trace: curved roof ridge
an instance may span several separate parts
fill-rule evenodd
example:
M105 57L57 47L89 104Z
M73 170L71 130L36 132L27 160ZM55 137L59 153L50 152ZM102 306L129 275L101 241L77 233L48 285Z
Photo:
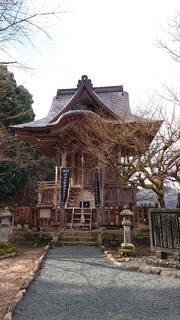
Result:
M89 110L70 110L66 112L61 114L57 120L55 121L57 122L50 123L46 126L49 127L60 124L61 121L71 116L80 116L89 114L93 116L94 117L98 117L96 118L101 119L101 117L97 114Z

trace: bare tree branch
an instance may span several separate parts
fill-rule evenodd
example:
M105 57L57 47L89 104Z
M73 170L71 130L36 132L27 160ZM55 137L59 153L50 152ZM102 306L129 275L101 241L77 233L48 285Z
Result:
M54 28L55 24L59 23L59 17L64 13L61 9L61 5L60 5L53 9L53 4L48 3L49 9L46 8L47 0L40 8L39 5L40 2L35 2L28 0L15 0L17 1L9 0L5 0L0 2L0 41L1 45L0 49L10 57L10 48L15 45L15 49L17 47L17 43L21 45L26 43L30 45L38 51L36 41L34 36L35 34L37 39L38 33L44 35L51 40L51 32ZM12 60L15 64L16 59ZM9 64L8 60L6 63Z

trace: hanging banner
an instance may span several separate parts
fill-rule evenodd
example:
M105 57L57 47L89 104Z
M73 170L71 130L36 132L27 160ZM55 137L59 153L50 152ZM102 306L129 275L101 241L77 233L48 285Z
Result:
M66 167L62 167L61 170L61 203L65 204L67 198L69 185L70 172L70 168Z
M100 206L100 177L99 170L97 167L95 170L95 206L98 207Z

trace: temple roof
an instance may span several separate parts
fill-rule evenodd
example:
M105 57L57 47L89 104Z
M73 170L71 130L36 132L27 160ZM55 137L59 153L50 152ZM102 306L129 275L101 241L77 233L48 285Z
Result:
M91 80L85 75L78 82L77 88L67 89L58 89L56 95L53 99L51 107L47 116L41 119L26 123L13 126L10 126L11 130L13 131L23 140L34 147L43 154L49 157L55 157L58 148L64 148L65 144L68 149L72 151L72 141L74 141L74 134L72 131L72 127L82 124L86 128L94 117L106 122L110 121L118 125L122 122L135 124L139 119L131 113L129 102L129 94L123 90L123 86L93 87ZM149 136L147 140L151 142L161 123L155 120L156 127L152 135ZM149 122L149 127L153 121L143 118L143 120Z
M77 99L81 99L81 95L83 96L85 91L87 92L86 97L91 96L90 97L94 104L105 108L111 115L118 116L126 116L129 120L133 118L134 119L133 115L131 114L129 102L129 97L128 93L123 90L123 86L94 87L93 86L90 79L86 76L82 76L82 78L78 83L77 88L69 89L58 89L55 97L53 97L52 103L51 107L47 116L41 119L26 123L18 125L12 126L11 129L19 128L32 127L36 128L41 127L46 127L50 123L57 123L57 118L65 112L69 111L68 106L73 101L75 104Z

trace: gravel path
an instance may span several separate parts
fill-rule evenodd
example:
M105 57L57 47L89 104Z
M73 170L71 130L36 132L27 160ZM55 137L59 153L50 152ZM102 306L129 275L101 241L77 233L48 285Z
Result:
M180 281L172 278L161 277L157 275L137 273L121 269L112 262L102 253L101 249L96 247L70 246L62 246L62 247L49 250L41 269L25 296L25 297L17 307L13 319L18 320L91 320L121 320L146 320L180 320Z

